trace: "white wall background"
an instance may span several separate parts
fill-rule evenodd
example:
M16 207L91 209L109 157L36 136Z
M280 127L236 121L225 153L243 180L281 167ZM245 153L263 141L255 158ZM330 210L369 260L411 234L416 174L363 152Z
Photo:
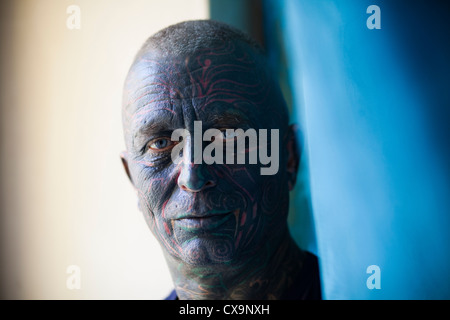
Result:
M1 233L2 253L1 268L3 296L10 299L162 299L171 291L172 285L159 245L153 237L137 207L137 198L123 171L119 156L124 147L121 124L121 98L123 81L135 54L146 38L163 27L183 20L209 18L208 0L132 0L71 0L22 0L9 3L8 37L2 40L2 66L2 93L1 172L3 201ZM69 5L78 5L81 10L81 30L69 30L66 26L67 15L66 10ZM81 272L81 289L69 290L66 286L67 275L66 268L70 265L79 265Z

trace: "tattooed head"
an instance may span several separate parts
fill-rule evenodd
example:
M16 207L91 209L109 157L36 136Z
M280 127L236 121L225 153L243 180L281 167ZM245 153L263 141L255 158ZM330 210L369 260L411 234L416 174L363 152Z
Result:
M197 268L231 268L245 264L250 257L261 256L270 247L276 247L287 230L287 217L289 202L289 191L295 183L298 164L298 156L293 129L288 124L288 112L275 78L268 67L264 53L258 44L240 31L220 23L209 21L188 21L168 27L149 38L138 53L125 81L123 105L123 124L127 151L123 155L124 166L139 198L139 206L151 230L160 243L170 263ZM226 129L278 129L280 141L275 141L269 136L267 144L279 143L279 171L273 175L260 175L262 163L207 164L194 162L194 153L206 146L205 140L194 136L194 124L201 121L203 131L214 128L224 133L219 139L229 142L237 137L225 135ZM181 141L173 141L172 134L176 129L185 129L192 134ZM175 164L170 154L179 142L185 144L180 153L181 161Z

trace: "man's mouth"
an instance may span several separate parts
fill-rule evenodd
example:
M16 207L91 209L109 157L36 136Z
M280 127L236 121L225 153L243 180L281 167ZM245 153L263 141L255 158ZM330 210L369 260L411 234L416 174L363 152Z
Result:
M188 215L172 220L172 227L175 228L177 227L189 232L210 231L218 228L229 220L229 219L234 217L237 221L239 214L240 209L236 209L236 210L224 212L218 212L202 215L201 216L195 215Z

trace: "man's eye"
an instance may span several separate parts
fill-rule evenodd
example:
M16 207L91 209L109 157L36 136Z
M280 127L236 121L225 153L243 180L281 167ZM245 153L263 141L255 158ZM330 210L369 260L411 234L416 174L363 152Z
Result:
M148 149L154 150L157 151L162 151L167 149L173 146L174 143L168 138L157 138L159 139L152 140L148 145Z

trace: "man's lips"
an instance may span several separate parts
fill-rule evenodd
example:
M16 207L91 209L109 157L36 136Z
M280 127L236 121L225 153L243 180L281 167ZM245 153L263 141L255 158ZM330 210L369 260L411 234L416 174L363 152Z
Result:
M237 222L239 211L241 210L237 209L232 211L220 212L208 213L201 215L188 214L179 218L172 220L172 227L178 227L186 231L194 232L206 230L211 230L215 229L219 227L229 220L231 217L235 217Z

